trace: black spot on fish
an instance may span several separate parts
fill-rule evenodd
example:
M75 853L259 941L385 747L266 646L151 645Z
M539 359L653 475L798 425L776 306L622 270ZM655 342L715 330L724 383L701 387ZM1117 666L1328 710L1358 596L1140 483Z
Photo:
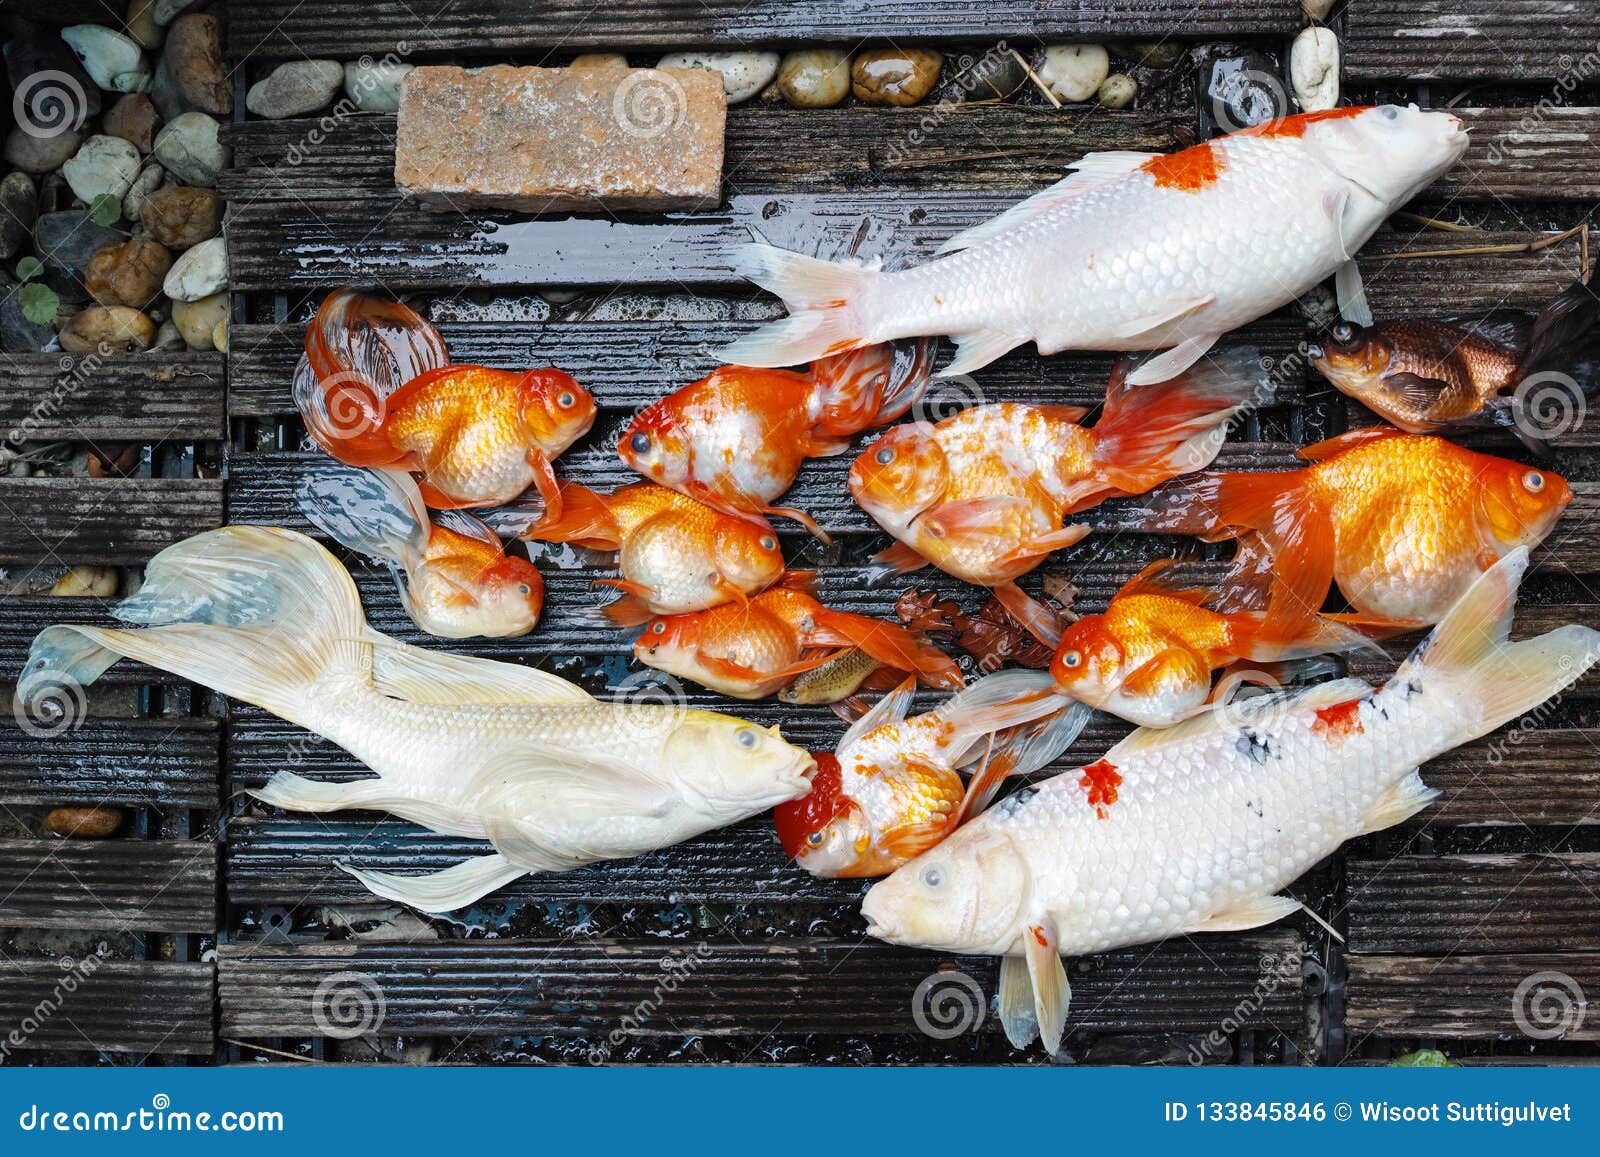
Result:
M1277 754L1272 748L1269 740L1251 728L1243 728L1236 742L1236 749L1253 764L1260 765L1270 758L1275 758Z
M1038 786L1028 786L1008 796L990 810L998 818L1007 818L1018 813L1039 790Z
M1404 685L1404 689L1407 699L1422 694L1422 688L1412 681L1407 681Z
M1264 808L1261 802L1251 800L1247 800L1245 804L1246 809L1251 812L1259 818L1264 818Z

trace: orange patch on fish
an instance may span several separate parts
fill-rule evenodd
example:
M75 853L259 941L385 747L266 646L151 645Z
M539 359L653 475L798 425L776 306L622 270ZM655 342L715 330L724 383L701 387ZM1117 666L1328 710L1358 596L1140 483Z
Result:
M1156 155L1138 167L1151 175L1157 187L1177 189L1185 192L1196 193L1216 183L1225 167L1225 163L1219 152L1208 142L1173 153Z
M1037 943L1042 947L1048 948L1050 946L1048 938L1040 927L1036 926L1031 926L1029 930Z
M1087 792L1088 803L1095 808L1100 819L1108 818L1108 808L1117 802L1118 792L1122 779L1115 766L1104 759L1083 768L1080 784Z
M1233 135L1269 138L1301 138L1310 125L1324 120L1349 118L1370 111L1371 106L1350 106L1304 113L1271 120L1243 130Z
M1360 734L1365 730L1359 719L1360 697L1346 702L1319 709L1315 712L1316 720L1313 726L1313 733L1326 737L1331 741L1336 737L1341 741L1350 734Z

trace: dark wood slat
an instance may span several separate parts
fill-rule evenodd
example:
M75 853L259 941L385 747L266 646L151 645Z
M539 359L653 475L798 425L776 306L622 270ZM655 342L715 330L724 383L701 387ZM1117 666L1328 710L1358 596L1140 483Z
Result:
M1521 82L1572 75L1584 55L1600 45L1600 11L1592 5L1559 0L1414 0L1404 5L1354 5L1345 13L1344 70L1347 80L1497 80Z
M781 1023L785 1032L828 1034L913 1033L912 996L918 984L943 965L954 963L990 994L997 970L994 960L950 957L881 945L800 941L747 946L724 944L674 945L596 941L564 944L473 941L419 945L223 945L219 950L218 989L224 1035L246 1037L325 1035L329 997L344 990L381 1022L381 1031L457 1037L533 1033L566 1037L601 1034L638 1019L638 1005L658 988L664 959L690 960L656 1018L642 1018L639 1035L761 1036ZM1210 1031L1224 1016L1240 1015L1242 1024L1299 1036L1301 1029L1300 943L1293 935L1280 932L1246 937L1208 936L1068 962L1074 996L1068 1031ZM1260 1003L1244 1000L1283 961L1294 980L1273 986ZM982 1031L998 1032L996 1019L987 1016ZM327 980L339 972L359 974L336 982ZM317 991L326 981L320 1010Z
M1089 117L1018 105L972 105L948 115L930 116L927 108L847 108L810 111L755 104L729 109L725 146L724 179L727 193L841 192L874 189L1032 189L1060 180L1067 165L1088 152L1107 150L1166 151L1178 145L1181 120L1169 112L1101 112ZM248 121L227 126L227 139L234 149L233 168L223 175L220 188L232 200L336 200L372 198L397 201L394 180L394 116L351 116L326 130L315 120ZM315 148L306 146L311 134L323 138Z
M74 729L36 738L15 727L0 728L0 803L44 805L73 804L212 808L216 807L220 752L218 721L198 718L103 719L87 718Z
M520 50L655 49L841 42L852 45L867 38L886 38L903 43L1013 39L1023 47L1039 38L1263 36L1293 32L1302 17L1293 0L1116 0L1110 3L1041 5L1031 0L838 0L801 4L776 0L624 0L607 6L602 20L581 0L562 0L531 6L511 0L392 0L297 3L293 0L256 0L232 6L227 32L229 56L259 58L400 53L484 54Z
M714 352L759 324L745 321L642 320L623 322L565 322L445 323L439 327L456 361L506 368L553 365L564 368L589 389L602 409L630 413L659 399L670 389L699 379L720 365ZM1113 357L1106 354L1068 353L1045 359L1030 347L1014 351L982 371L980 386L986 398L997 400L1025 398L1034 403L1091 405L1103 400ZM241 325L233 331L229 405L233 417L294 415L290 387L303 339L303 326ZM1292 354L1305 337L1304 325L1284 311L1229 335L1227 345L1251 345L1278 361ZM1306 396L1307 374L1287 372L1276 397L1279 404L1291 404ZM945 388L935 383L927 396L935 404ZM961 405L976 400L968 386L960 392Z
M0 515L12 528L0 538L0 563L51 561L60 563L123 564L142 563L168 545L201 531L221 525L224 514L221 480L149 478L125 479L58 478L0 478Z
M0 392L0 430L9 441L58 439L144 441L221 440L225 435L225 387L222 354L181 353L104 358L95 366L92 354L77 358L58 354L11 355L6 359L7 380Z
M67 969L60 960L11 958L0 971L0 1022L19 1031L23 1041L15 1046L1 1039L0 1044L20 1051L37 1050L89 1051L140 1054L209 1054L213 1052L214 969L210 964L94 959ZM74 991L66 991L61 984L66 976L76 976ZM25 1022L38 1025L26 1032Z
M1547 988L1549 1022L1526 1018L1535 1031L1553 1033L1564 1021L1570 1026L1560 1040L1600 1040L1600 1018L1560 999L1558 991L1575 1001L1600 988L1600 955L1589 953L1470 955L1444 958L1350 955L1346 988L1346 1038L1354 1047L1370 1036L1530 1040L1514 1015L1520 984L1541 973L1557 974ZM1582 991L1579 995L1560 981L1565 976ZM1529 996L1541 986L1535 985L1521 1003L1527 1009Z
M1463 954L1600 951L1600 854L1552 854L1546 855L1402 856L1387 860L1352 860L1348 865L1348 940L1352 953L1440 956Z
M1472 129L1471 146L1461 162L1430 188L1427 197L1447 196L1454 200L1508 200L1519 199L1593 201L1600 196L1600 173L1592 163L1600 138L1600 109L1581 107L1456 109Z
M121 931L213 931L217 865L216 845L208 841L70 840L2 839L0 849L0 927L102 928Z
M13 681L23 666L32 643L38 632L50 625L60 623L79 625L116 626L108 611L115 601L90 598L60 598L43 595L28 595L7 600L4 615L0 615L0 683ZM120 662L101 676L99 682L110 684L179 683L173 675L136 663Z

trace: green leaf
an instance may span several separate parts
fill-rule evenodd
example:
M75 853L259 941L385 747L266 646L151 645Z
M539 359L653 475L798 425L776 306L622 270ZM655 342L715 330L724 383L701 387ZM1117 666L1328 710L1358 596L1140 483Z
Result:
M1401 1056L1392 1061L1390 1067L1460 1067L1458 1063L1450 1060L1442 1051L1434 1049L1418 1049Z
M43 272L43 264L34 256L25 256L18 263L16 270L19 280L25 282L30 281Z
M99 225L109 227L121 219L121 199L112 193L100 193L94 199L90 208L91 221Z
M60 304L57 294L49 286L36 282L31 282L20 287L18 291L18 298L26 319L36 325L49 325L54 321Z

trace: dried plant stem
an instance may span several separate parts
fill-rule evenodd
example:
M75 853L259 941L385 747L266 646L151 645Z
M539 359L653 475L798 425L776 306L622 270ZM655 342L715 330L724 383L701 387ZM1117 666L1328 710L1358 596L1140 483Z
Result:
M1585 231L1586 225L1579 225L1560 233L1524 243L1510 243L1501 245L1475 246L1452 249L1406 251L1389 255L1389 259L1440 258L1485 255L1505 255L1537 253Z

